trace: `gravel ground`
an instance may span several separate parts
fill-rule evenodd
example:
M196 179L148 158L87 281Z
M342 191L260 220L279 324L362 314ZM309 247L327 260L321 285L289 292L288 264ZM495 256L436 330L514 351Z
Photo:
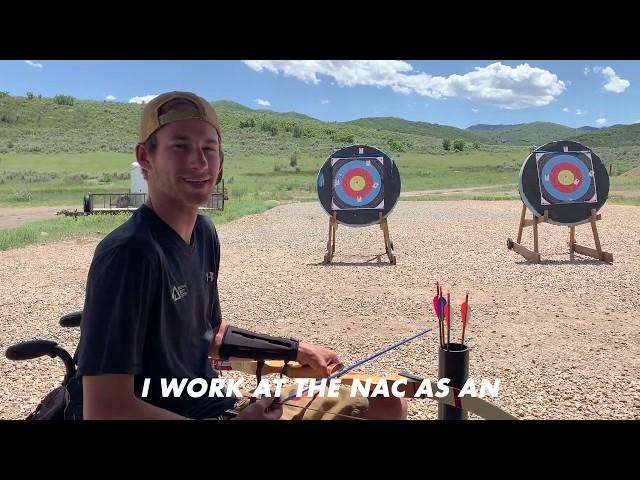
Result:
M531 264L506 248L506 237L516 238L521 206L520 202L400 202L388 219L398 265L389 265L383 246L382 232L377 226L355 228L339 225L334 263L322 265L329 219L317 203L290 204L219 227L223 255L220 282L223 315L229 322L266 333L292 336L333 347L347 363L435 322L430 308L436 279L451 291L456 309L451 338L459 338L459 306L468 290L472 312L465 339L470 348L470 377L502 380L498 397L489 400L521 419L640 419L640 207L605 205L598 227L603 248L615 256L611 265L578 255L571 261L567 250L568 228L542 224L539 234L543 264ZM62 329L56 322L61 315L82 308L86 274L97 240L81 240L0 252L0 313L0 346L3 352L12 342L35 337L53 338L69 349L75 348L80 332ZM0 419L22 419L63 376L61 364L47 357L25 362L10 362L0 357ZM437 333L428 334L362 367L374 374L394 373L403 368L433 379L437 377ZM438 404L429 400L412 400L409 411L410 419L436 419ZM576 240L583 245L594 246L589 225L576 228ZM526 229L523 243L532 247L532 230Z

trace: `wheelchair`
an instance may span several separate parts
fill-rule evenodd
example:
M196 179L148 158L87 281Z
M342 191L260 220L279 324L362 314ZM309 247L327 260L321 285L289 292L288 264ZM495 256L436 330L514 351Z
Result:
M82 380L76 376L77 358L77 351L73 357L63 348L54 341L46 339L34 339L13 344L6 349L5 357L13 361L23 361L37 358L47 355L53 358L58 358L63 362L66 371L61 385L49 392L32 412L24 420L82 420ZM77 311L62 316L59 321L60 325L67 328L80 327L82 311Z

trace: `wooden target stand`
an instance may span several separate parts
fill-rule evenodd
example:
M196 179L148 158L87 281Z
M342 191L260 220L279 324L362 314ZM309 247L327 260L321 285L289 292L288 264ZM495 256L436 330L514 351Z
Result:
M569 226L570 232L568 245L572 261L574 252L606 262L613 263L613 254L602 250L596 224L596 221L601 220L601 214L597 214L595 209L592 209L590 218L575 225ZM548 223L548 210L545 209L543 217L533 214L533 219L526 219L527 206L523 204L517 240L515 243L511 238L507 239L507 248L516 252L528 260L538 263L542 260L539 252L538 231L538 225L542 223ZM575 226L588 223L591 225L593 235L596 248L595 249L575 243ZM532 226L533 230L534 250L532 251L521 244L523 231L527 226Z
M324 256L324 264L330 264L335 253L336 237L336 232L338 225L336 213L335 211L329 220L329 235L327 243L327 251ZM391 264L396 265L396 257L393 251L394 246L390 237L387 218L383 216L382 211L379 214L379 224L382 231L383 231L385 250Z

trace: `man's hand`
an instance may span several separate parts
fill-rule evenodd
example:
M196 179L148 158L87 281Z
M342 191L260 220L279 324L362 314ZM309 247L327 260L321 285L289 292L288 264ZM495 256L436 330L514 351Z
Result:
M270 397L265 397L244 408L233 420L279 420L283 412L282 405L274 401L278 400Z
M336 353L336 352L327 348L300 341L299 343L297 360L300 364L309 366L328 375L332 372L329 366L341 363Z

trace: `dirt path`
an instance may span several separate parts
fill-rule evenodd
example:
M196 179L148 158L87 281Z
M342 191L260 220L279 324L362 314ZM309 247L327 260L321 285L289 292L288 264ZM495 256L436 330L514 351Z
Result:
M400 192L403 197L411 197L431 195L443 195L443 196L469 192L498 190L504 187L513 187L516 192L518 187L514 184L500 184L498 185L475 187L468 187L445 189L428 190L404 192Z
M57 212L67 209L70 210L75 210L77 205L72 207L68 206L51 206L29 207L22 208L10 207L4 207L0 208L0 228L11 228L35 221L40 220L56 218Z

